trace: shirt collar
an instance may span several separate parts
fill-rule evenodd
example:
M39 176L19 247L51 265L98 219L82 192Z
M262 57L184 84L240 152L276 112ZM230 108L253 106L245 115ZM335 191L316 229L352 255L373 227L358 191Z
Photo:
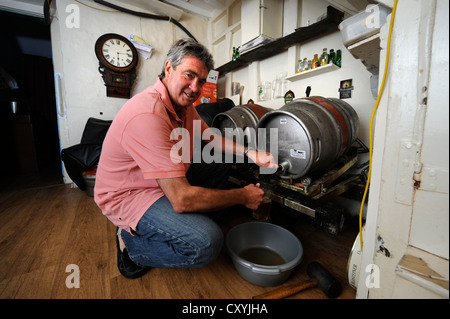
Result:
M174 108L172 103L168 92L166 87L159 77L156 82L152 88L158 93L159 93L161 101L169 112L174 116L177 121L181 121L181 119L179 118L177 113ZM184 115L186 112L187 107L183 107L180 114L184 119Z

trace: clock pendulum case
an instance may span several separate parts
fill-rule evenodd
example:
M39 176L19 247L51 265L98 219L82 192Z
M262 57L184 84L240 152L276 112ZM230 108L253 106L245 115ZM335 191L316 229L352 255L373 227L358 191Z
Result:
M136 49L130 41L124 37L117 34L108 33L103 35L98 38L95 44L95 52L99 62L99 71L102 75L104 81L107 88L107 96L109 97L130 98L131 89L136 78L136 67L138 63L138 54Z

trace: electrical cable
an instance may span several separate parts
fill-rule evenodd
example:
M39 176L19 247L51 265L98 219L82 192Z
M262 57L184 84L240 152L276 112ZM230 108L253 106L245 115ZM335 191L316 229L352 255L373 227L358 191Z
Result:
M373 125L374 117L378 108L382 94L384 90L385 81L386 81L389 62L390 54L390 49L391 39L394 21L398 0L395 0L394 3L391 16L388 39L387 45L385 66L383 78L379 93L372 114L370 121L370 135L369 158L369 169L365 189L362 200L360 209L359 222L359 230L361 251L363 251L362 221L362 216L365 199L367 194L370 182L371 174L372 163L373 143Z
M122 12L141 17L154 19L158 20L162 20L169 21L176 25L182 30L190 37L196 41L198 42L196 38L181 24L176 20L171 17L167 16L163 16L139 12L128 9L112 4L102 0L94 0L94 2L98 3L111 8L118 10Z
M114 11L100 9L95 7L82 2L83 1L77 0L73 0L80 4L90 8L96 10L104 12L112 13L119 12L118 10L112 10Z

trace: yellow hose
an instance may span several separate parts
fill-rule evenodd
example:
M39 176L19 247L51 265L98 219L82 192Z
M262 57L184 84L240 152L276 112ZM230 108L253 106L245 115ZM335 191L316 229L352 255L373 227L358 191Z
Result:
M360 238L361 252L363 249L362 223L363 209L364 205L370 182L371 174L372 163L373 143L373 123L376 112L378 108L383 91L387 75L390 53L390 48L391 38L393 27L396 9L398 0L395 0L392 11L391 16L389 31L387 46L385 67L382 82L375 106L373 110L370 122L370 135L369 158L369 168L366 185L361 204L359 218L359 230Z

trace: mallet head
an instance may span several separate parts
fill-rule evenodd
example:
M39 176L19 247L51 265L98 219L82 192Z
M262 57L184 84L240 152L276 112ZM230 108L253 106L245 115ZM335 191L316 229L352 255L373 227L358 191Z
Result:
M342 289L341 285L338 280L333 277L319 262L314 261L309 264L307 268L307 273L310 277L315 279L318 283L318 287L330 298L337 298L340 294Z

